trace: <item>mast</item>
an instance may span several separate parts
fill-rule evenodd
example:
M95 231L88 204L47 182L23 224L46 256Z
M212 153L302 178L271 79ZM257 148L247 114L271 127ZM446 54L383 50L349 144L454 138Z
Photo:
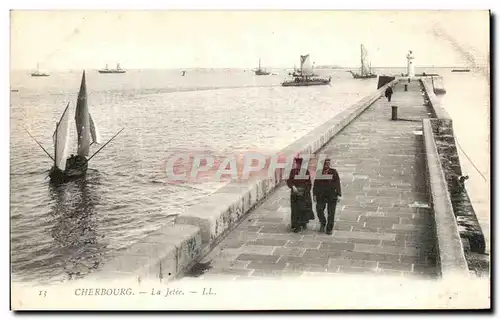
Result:
M261 68L261 58L259 58L259 65L258 69L260 72Z

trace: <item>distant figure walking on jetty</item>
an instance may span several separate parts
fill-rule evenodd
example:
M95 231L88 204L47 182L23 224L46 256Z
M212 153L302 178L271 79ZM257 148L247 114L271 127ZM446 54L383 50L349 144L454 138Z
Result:
M326 228L326 234L330 235L332 232L334 224L334 219L337 202L341 196L341 185L339 176L337 170L330 167L330 159L325 159L324 165L322 171L323 176L329 175L328 179L317 177L314 182L313 193L314 200L316 203L316 211L321 225L320 228L320 232L325 232L325 226ZM327 220L325 219L324 212L326 205L327 207L328 216Z
M302 230L305 230L308 222L314 219L314 214L312 209L311 190L312 185L309 170L306 170L306 178L302 178L299 174L302 165L303 159L295 156L294 161L294 165L290 173L287 183L288 186L291 190L291 195L290 199L291 205L291 225L292 231L296 233Z
M388 87L385 92L385 96L388 100L390 103L391 99L392 95L393 95L393 91L391 87Z

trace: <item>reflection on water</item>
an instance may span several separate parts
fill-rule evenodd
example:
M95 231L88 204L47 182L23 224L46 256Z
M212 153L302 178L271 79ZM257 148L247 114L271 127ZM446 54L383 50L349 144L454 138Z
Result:
M87 173L87 178L79 179L63 185L55 185L49 184L49 188L50 198L54 201L50 213L53 218L55 223L50 233L53 238L53 247L58 254L46 260L42 263L49 265L53 263L61 263L58 257L65 257L63 266L65 274L71 279L78 278L98 267L102 260L102 255L106 246L103 240L104 236L99 230L96 215L95 204L99 202L99 195L96 191L96 186L99 185L99 175L97 171Z

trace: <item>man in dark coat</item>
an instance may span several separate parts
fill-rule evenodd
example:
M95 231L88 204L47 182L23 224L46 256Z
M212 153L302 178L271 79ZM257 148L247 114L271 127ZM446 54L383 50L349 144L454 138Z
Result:
M309 170L306 170L306 174L307 178L301 178L299 174L303 160L302 158L294 158L294 166L291 170L287 184L291 191L291 195L290 199L291 205L291 227L294 233L305 229L309 220L314 220L314 214L312 209L311 190L312 183L311 182Z
M336 206L338 201L341 196L341 188L340 179L337 170L330 167L330 159L326 159L322 170L321 175L329 177L322 177L318 174L314 182L313 191L314 200L316 203L316 211L321 225L320 232L325 232L325 226L326 228L326 233L330 235L333 229L335 212ZM327 207L328 217L326 221L324 214L325 207Z
M391 87L390 86L386 89L385 94L385 95L389 102L391 101L391 98L393 94L393 91Z

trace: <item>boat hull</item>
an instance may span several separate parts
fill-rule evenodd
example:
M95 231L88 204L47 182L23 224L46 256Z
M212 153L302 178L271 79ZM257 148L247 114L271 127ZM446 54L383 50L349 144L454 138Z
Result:
M288 74L294 77L301 77L304 75L298 72L292 72L294 73L290 73ZM319 74L314 74L314 73L307 76L313 77L317 77L318 75Z
M312 80L310 81L286 81L282 83L282 86L286 87L289 86L311 86L324 85L328 85L330 84L330 80Z
M270 72L262 71L257 70L256 72L255 70L255 75L270 75Z
M469 69L461 70L454 69L450 72L470 72L470 70Z
M36 73L32 73L31 76L34 77L47 77L50 75L48 74Z
M66 169L63 171L56 167L52 167L49 173L50 181L52 183L59 184L64 183L81 178L85 176L88 168L88 164L85 158L77 157L78 161L73 161L68 157L67 162Z
M352 73L354 79L371 79L379 77L375 74L370 74L364 75L356 74Z
M119 74L126 73L126 71L124 70L98 70L99 73L104 74Z

